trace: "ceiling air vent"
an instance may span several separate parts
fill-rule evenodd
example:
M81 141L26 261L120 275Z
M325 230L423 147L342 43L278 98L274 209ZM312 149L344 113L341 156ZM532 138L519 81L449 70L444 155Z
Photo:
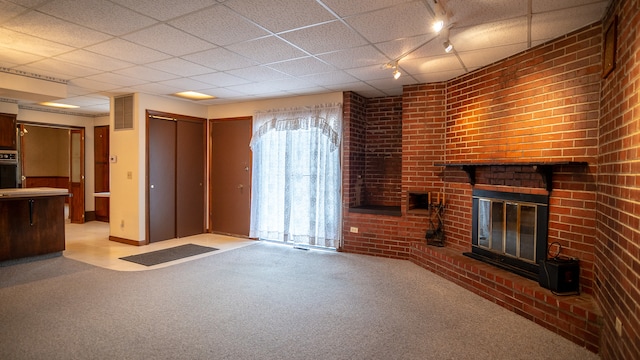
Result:
M114 129L116 130L133 129L133 95L128 95L114 98Z

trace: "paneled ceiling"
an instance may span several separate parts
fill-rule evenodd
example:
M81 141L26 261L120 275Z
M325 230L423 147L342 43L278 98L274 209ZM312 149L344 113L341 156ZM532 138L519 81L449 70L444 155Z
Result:
M80 106L76 111L87 114L109 113L109 96L135 92L166 96L183 91L191 90L213 95L216 99L198 102L207 105L351 90L368 98L401 94L403 85L443 81L474 70L600 20L611 0L438 0L447 13L449 38L455 49L448 54L443 49L444 35L435 33L431 26L435 16L433 0L88 0L0 0L0 71L8 73L31 76L67 84L67 97L56 102ZM392 76L393 69L383 65L397 61L402 76L396 80ZM15 96L19 104L37 107L32 101ZM12 97L3 93L5 99Z

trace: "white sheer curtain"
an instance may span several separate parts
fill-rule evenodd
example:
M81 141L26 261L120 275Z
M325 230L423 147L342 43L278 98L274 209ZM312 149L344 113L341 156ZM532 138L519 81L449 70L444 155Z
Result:
M337 247L340 237L340 189L341 185L340 166L340 145L342 130L342 104L328 104L319 106L282 110L274 110L256 113L254 119L258 126L254 133L251 143L253 159L251 215L250 236L270 240L327 247Z

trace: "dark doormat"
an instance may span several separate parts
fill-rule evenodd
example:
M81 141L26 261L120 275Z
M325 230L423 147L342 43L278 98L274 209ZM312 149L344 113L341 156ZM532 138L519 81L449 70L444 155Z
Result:
M217 248L209 247L193 244L187 244L137 255L122 257L120 259L136 263L147 266L151 266L188 257L218 250Z

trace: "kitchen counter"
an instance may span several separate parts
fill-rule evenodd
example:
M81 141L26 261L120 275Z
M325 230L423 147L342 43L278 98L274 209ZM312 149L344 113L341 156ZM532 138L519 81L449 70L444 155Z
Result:
M16 188L0 189L0 198L7 197L15 198L20 197L36 197L45 196L64 195L68 195L68 189L52 188L43 187L41 188Z
M0 189L0 266L5 262L41 256L61 254L65 247L65 231L64 207L65 199L69 194L66 189L46 188L21 188L19 189Z

